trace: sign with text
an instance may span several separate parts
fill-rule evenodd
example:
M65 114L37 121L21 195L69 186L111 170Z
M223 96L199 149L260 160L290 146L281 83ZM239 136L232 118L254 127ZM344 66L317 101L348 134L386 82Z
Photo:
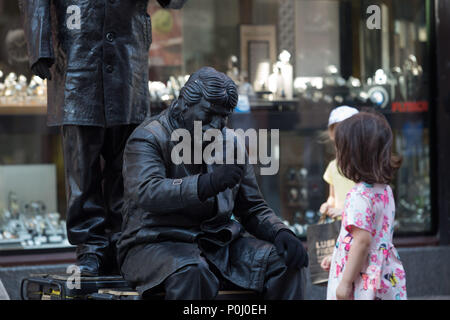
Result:
M429 109L429 105L428 101L414 101L410 102L407 101L403 102L394 102L392 103L392 107L391 109L393 113L410 113L423 112L427 112Z

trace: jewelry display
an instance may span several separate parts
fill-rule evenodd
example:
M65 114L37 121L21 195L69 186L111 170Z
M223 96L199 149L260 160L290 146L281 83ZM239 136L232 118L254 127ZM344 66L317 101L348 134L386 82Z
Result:
M337 67L333 65L326 66L323 77L299 77L295 78L293 83L294 95L305 101L310 101L318 105L325 103L329 105L344 104L371 106L375 107L379 111L384 113L392 111L387 106L393 101L412 101L417 100L420 96L423 85L423 70L417 59L414 55L409 55L401 67L397 66L389 70L379 69L370 77L363 81L355 77L350 76L347 81L340 75Z
M18 75L13 72L9 73L1 82L4 74L0 69L0 106L4 105L9 106L23 105L30 106L37 105L39 106L46 105L47 95L46 97L47 88L46 81L36 76L32 77L29 84L27 78L23 75Z
M180 76L176 77L171 75L166 83L158 81L149 81L148 85L150 96L150 100L153 102L167 102L176 99L179 95L181 89L189 78L188 74L187 76Z
M26 249L40 247L61 247L70 246L67 240L65 221L61 219L60 214L55 212L46 212L46 205L41 201L35 201L25 204L23 210L20 209L19 200L14 192L10 192L8 196L8 209L4 209L3 213L0 217L0 249L10 248L14 243L16 248Z

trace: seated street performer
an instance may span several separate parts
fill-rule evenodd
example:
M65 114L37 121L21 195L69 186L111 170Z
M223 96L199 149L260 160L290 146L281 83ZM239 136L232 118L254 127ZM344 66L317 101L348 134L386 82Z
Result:
M176 143L170 139L176 129L185 129L193 135L194 121L201 121L203 133L209 129L226 130L227 116L231 114L237 103L238 95L235 83L227 76L209 67L204 67L192 75L181 91L179 98L167 109L160 114L144 121L131 135L125 148L123 172L124 182L124 201L122 234L118 242L118 260L123 277L145 298L148 294L163 291L166 299L214 299L220 289L232 286L257 292L265 299L304 299L305 269L308 264L308 256L300 240L288 228L267 204L261 195L252 166L248 162L247 154L245 164L205 164L174 163L171 156Z

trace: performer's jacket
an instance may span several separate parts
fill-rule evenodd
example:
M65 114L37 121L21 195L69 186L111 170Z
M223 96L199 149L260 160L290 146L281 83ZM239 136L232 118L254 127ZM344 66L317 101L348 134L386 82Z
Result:
M252 165L247 164L239 184L203 202L199 199L197 187L199 173L193 173L190 166L185 164L175 165L171 158L172 149L177 142L171 141L172 132L176 129L176 124L170 116L174 104L159 115L146 120L131 135L125 148L123 173L124 179L124 202L122 235L118 242L118 264L122 265L129 250L138 245L166 241L168 247L171 241L196 243L204 250L213 250L226 247L235 239L245 234L272 243L278 231L288 228L267 204L261 194L255 176ZM261 243L261 250L247 250L240 253L241 265L253 266L254 274L241 274L243 287L256 288L260 286L252 275L257 274L258 278L263 274L270 247ZM152 283L159 283L164 278L185 265L192 263L185 253L173 261L173 252L169 255L159 249L155 254L153 261L168 261L161 270L152 270L152 265L146 265L144 269L136 265L136 272L145 269L145 274L155 274ZM227 250L218 250L208 256L216 267L226 274L229 262ZM207 165L207 171L211 172L217 164ZM144 246L144 250L152 251L150 246Z
M48 82L48 125L86 125L108 127L119 125L141 123L150 112L150 100L148 87L149 49L152 39L151 19L147 12L148 0L89 0L83 1L61 0L20 0L24 29L28 47L30 67L41 58L47 58L54 62L51 70L52 80ZM181 8L187 0L157 0L165 8Z

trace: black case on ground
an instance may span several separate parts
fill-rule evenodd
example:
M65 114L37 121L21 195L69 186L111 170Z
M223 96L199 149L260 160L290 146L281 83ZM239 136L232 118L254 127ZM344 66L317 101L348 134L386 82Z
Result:
M134 291L124 279L120 276L81 277L79 283L79 288L74 287L75 285L74 279L69 274L36 274L22 280L21 285L21 300L68 300L75 299L79 300L88 299L90 294L98 293L100 289L112 288L125 291Z
M142 297L134 290L129 285L121 276L82 277L80 277L80 284L79 288L73 288L74 282L70 275L66 274L36 274L22 280L21 287L21 299L24 300L123 300L142 300ZM256 300L259 298L256 292L231 288L223 288L219 292L215 300ZM159 292L145 297L145 299L154 300L164 300L164 292Z

